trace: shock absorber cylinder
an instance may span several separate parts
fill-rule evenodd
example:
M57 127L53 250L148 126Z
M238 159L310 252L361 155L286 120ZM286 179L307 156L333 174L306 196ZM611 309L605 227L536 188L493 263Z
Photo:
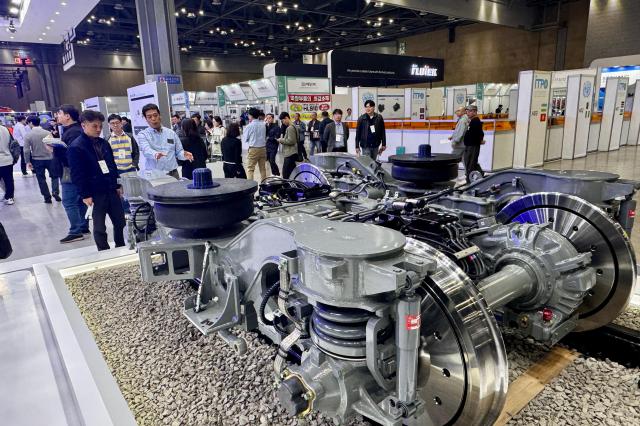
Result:
M406 294L399 299L396 306L396 329L397 367L397 399L406 406L412 405L416 399L416 389L418 373L418 363L420 339L420 331L421 321L420 317L421 311L420 298L412 291Z

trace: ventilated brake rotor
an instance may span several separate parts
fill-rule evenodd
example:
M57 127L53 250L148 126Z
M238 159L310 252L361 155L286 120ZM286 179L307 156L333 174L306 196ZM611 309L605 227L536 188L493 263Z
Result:
M438 270L429 277L429 282L425 285L422 305L421 328L422 344L420 353L418 386L420 396L426 403L423 415L415 425L486 425L493 424L498 417L504 404L508 382L508 369L504 343L493 314L469 278L444 255L426 244L408 238L405 251L437 259Z
M584 331L601 327L613 321L626 307L634 291L636 276L636 261L634 251L624 230L602 210L596 206L580 198L571 195L556 193L537 193L523 196L504 207L497 216L498 221L502 223L518 222L540 224L549 223L551 228L571 241L579 252L592 252L592 266L596 271L596 284L579 309L579 319L576 331Z

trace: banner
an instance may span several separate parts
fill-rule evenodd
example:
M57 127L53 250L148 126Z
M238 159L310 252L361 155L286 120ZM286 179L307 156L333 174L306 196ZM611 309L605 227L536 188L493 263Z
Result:
M330 111L331 107L331 94L288 94L289 108L289 113L293 119L294 113L300 113L302 121L309 121L313 112L316 112L319 116L322 111Z

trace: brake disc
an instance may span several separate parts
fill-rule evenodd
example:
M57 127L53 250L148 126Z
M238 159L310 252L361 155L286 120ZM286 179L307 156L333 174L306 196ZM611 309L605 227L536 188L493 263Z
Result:
M551 228L572 242L579 252L592 252L592 266L596 271L596 285L585 299L578 311L579 319L576 331L584 331L601 327L613 321L627 306L634 291L636 276L636 261L634 251L624 230L600 208L580 198L570 195L558 193L537 193L523 196L505 206L496 217L500 223L514 222L540 224L549 223Z
M417 421L416 425L447 425L451 424L470 425L482 425L493 424L498 417L504 404L508 383L508 368L504 343L493 314L469 278L443 254L426 244L408 238L405 251L436 259L438 268L424 287L425 292L422 303L421 330L422 345L420 353L418 386L420 396L426 403L423 416Z

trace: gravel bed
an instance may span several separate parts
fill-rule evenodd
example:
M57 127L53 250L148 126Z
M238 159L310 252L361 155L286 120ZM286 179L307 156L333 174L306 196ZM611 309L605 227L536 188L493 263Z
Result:
M240 357L216 336L203 336L181 315L182 303L193 291L189 285L175 282L142 283L137 267L125 266L87 273L67 279L67 284L139 425L310 425L334 425L331 419L316 413L305 420L292 419L278 404L271 371L276 348L254 333L233 331L247 339L248 353ZM510 424L519 425L597 424L640 425L640 371L609 362L578 358L531 402ZM503 332L508 354L510 383L549 351L549 347L519 336L506 328ZM625 322L635 315L636 322L639 315L637 308L634 314L620 316ZM367 426L368 422L357 420L350 424L354 426Z
M66 280L67 284L139 425L310 425L334 425L331 419L316 413L304 421L291 418L277 402L276 392L273 387L272 364L276 349L254 333L237 332L247 340L248 352L241 357L216 336L202 336L181 314L182 302L194 291L186 284L172 282L142 283L137 267L126 266L79 275ZM355 421L352 425L369 425L365 422Z
M613 323L637 330L640 330L640 307L629 305L627 309L618 316L613 322Z

